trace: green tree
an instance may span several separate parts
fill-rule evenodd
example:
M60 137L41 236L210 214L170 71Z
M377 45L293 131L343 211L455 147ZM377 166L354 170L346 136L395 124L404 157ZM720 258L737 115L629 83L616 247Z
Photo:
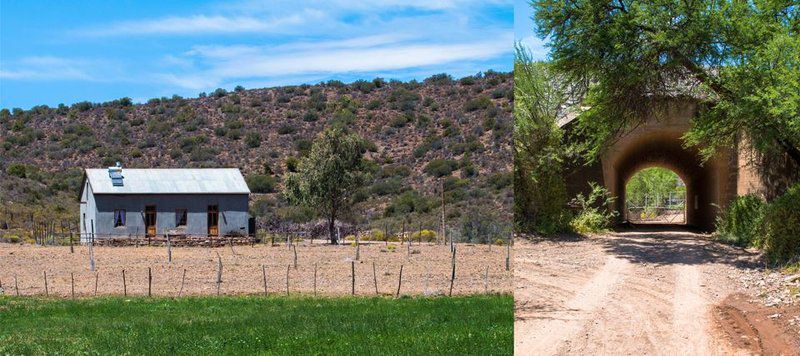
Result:
M681 197L685 196L685 187L677 174L669 169L657 167L653 167L642 170L634 175L627 183L625 197L628 204L632 204L636 206L644 206L648 204L658 204L671 195Z
M514 131L514 160L515 222L518 230L548 234L567 230L569 217L565 207L567 202L566 189L562 176L564 153L561 143L562 133L557 124L560 109L565 101L564 91L555 85L556 79L545 63L532 62L527 52L518 47L514 68L514 114L515 118Z
M368 167L364 158L365 146L364 140L356 134L351 134L340 128L331 128L321 133L315 140L308 155L302 158L298 164L296 173L289 173L285 180L285 195L290 202L313 208L320 214L327 218L329 233L331 244L338 244L335 232L335 222L338 216L349 209L352 204L352 195L363 186L369 178Z
M589 139L582 148L588 157L596 157L610 137L633 127L656 112L665 97L689 96L702 101L701 110L684 139L686 144L698 146L706 159L719 148L729 147L744 134L755 149L765 153L786 153L796 164L800 164L800 36L800 8L796 1L672 0L576 0L572 1L534 0L536 31L540 37L549 39L553 64L574 86L575 93L583 97L590 108L580 116L578 128Z

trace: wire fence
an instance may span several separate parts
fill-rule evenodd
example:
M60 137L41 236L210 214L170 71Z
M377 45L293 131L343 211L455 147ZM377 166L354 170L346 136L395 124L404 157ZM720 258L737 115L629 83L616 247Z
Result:
M104 254L95 261L92 246L82 246L69 251L62 247L16 246L30 250L18 252L16 259L25 259L25 253L47 252L53 259L45 263L22 260L12 266L6 265L0 273L0 294L24 296L41 296L76 298L108 295L177 297L193 295L229 295L252 294L285 295L376 295L397 297L408 294L423 295L449 295L512 292L511 248L486 245L458 244L452 251L446 246L428 243L406 250L390 249L383 245L328 246L301 245L294 243L290 248L231 246L209 249L173 249L151 247L132 254L130 249L105 249Z

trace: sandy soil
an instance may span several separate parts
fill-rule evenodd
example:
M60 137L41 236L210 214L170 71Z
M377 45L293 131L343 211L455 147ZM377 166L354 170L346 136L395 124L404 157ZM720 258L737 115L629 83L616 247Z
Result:
M521 355L566 354L646 354L669 355L698 354L797 354L800 349L800 329L764 316L776 312L775 307L767 308L753 294L755 290L741 286L740 274L759 274L759 262L753 254L709 241L706 236L685 232L628 232L577 240L520 240L515 246L515 300L516 304L515 353ZM783 306L785 315L791 315L790 307Z
M69 247L40 247L29 245L0 244L0 283L5 294L15 295L14 276L21 295L41 295L45 294L44 273L47 272L48 294L64 297L71 296L71 274L74 274L75 293L79 297L93 295L96 275L99 295L123 295L122 272L124 268L128 295L146 295L148 267L152 272L152 295L175 296L180 292L182 276L186 269L184 295L201 295L216 294L217 254L222 258L223 270L220 294L259 294L265 292L261 265L265 266L268 292L285 294L288 269L290 293L314 293L314 265L317 265L317 293L323 295L349 295L351 291L351 263L354 259L356 248L350 245L333 246L320 244L308 245L300 244L297 248L297 269L293 266L294 252L286 246L244 246L212 248L192 247L172 248L173 262L167 263L167 249L163 247L95 247L96 274L89 270L89 250L86 246L76 247L74 253L70 253ZM398 246L393 252L381 243L361 247L359 260L355 261L356 295L374 295L373 261L379 294L394 295L397 289L400 266L403 265L401 294L448 294L451 269L451 255L447 246L425 245L414 245L410 257L405 246ZM482 245L457 244L456 277L452 294L512 293L512 273L505 270L506 248ZM488 286L485 278L488 267Z

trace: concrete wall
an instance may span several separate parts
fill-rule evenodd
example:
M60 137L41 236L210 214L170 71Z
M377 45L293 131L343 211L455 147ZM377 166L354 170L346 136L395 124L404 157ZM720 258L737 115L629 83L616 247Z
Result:
M720 207L726 207L732 198L739 194L744 184L757 185L757 180L749 170L739 174L740 157L736 150L722 151L704 163L695 149L683 147L682 135L690 128L690 122L696 113L696 107L693 102L681 101L670 102L643 124L627 133L616 138L600 158L600 163L589 166L568 168L567 184L569 197L588 190L588 181L594 181L605 186L612 195L617 197L615 204L609 208L619 211L621 221L625 218L625 187L629 179L640 170L651 167L661 167L669 169L678 174L687 186L686 224L705 230L713 230L714 221L719 212Z
M168 195L94 195L96 210L94 221L96 238L101 238L107 236L143 236L146 232L144 221L144 211L146 205L155 205L157 213L156 224L156 235L163 235L176 226L176 209L187 209L187 220L186 233L195 236L207 236L207 210L209 205L218 205L219 213L219 236L234 233L248 234L248 195L244 194L210 195L182 194L170 194ZM124 227L114 227L114 209L126 209L126 223Z

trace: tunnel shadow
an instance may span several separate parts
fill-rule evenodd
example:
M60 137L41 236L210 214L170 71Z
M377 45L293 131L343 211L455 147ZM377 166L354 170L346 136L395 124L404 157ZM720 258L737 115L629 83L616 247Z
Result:
M760 254L749 252L743 249L712 240L710 235L704 234L698 229L685 225L647 224L645 225L630 225L619 227L605 237L598 240L607 253L627 260L633 263L663 265L685 264L686 265L723 264L746 269L759 269L765 265Z

